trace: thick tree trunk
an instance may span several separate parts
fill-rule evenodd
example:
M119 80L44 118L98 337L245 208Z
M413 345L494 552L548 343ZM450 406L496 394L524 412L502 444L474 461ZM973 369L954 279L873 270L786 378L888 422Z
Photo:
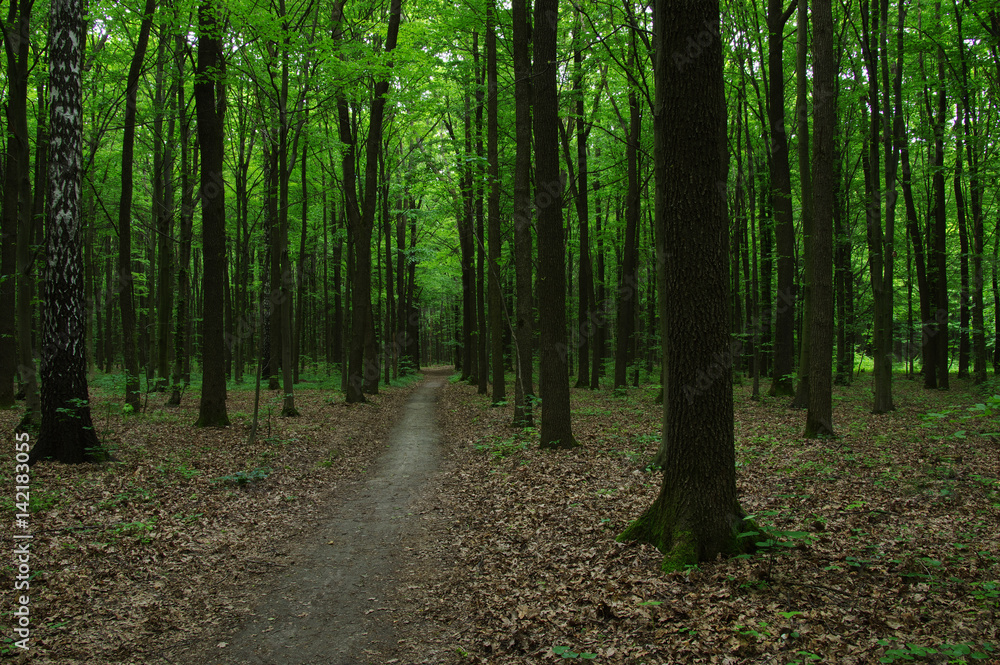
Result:
M226 406L226 382L224 360L224 330L223 307L226 271L225 192L223 165L225 94L222 81L218 7L212 0L205 0L198 8L199 25L197 67L194 91L201 162L200 193L202 212L202 229L204 264L203 273L203 322L202 355L203 379L197 426L228 426L229 422Z
M85 40L82 3L78 0L52 0L49 15L49 133L51 140L49 167L49 206L46 229L48 267L45 278L41 351L41 399L42 421L38 439L29 456L29 464L48 457L67 464L105 459L92 423L86 372L84 327L86 321L80 231L82 132L81 51Z
M727 163L722 48L719 36L719 10L717 0L659 0L654 8L654 31L656 99L654 114L655 168L663 170L662 187L656 194L657 219L667 248L665 282L667 331L663 437L666 442L661 491L653 505L618 537L620 541L638 540L656 545L664 555L663 570L676 570L741 549L751 541L737 538L745 524L736 491L733 401L729 362L730 338L728 210L724 193L715 183L726 181ZM691 35L704 35L708 44L697 58L678 57Z
M810 382L805 437L833 436L832 393L831 371L833 347L833 295L832 282L833 260L833 209L837 185L834 174L835 148L835 136L837 124L836 66L833 51L833 22L831 0L813 0L813 28L814 118L813 191L814 195L811 262L812 293L811 298L809 372Z
M557 52L558 0L536 0L534 11L533 69L534 75L534 115L536 206L538 210L539 274L539 290L546 295L539 302L541 384L544 402L541 417L540 447L545 448L569 448L578 445L573 436L571 427L566 335L566 286L565 237L562 214L563 182L559 169Z

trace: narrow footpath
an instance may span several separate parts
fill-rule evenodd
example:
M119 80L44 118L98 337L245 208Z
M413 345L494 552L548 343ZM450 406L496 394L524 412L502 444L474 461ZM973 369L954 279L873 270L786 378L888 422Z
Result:
M439 389L447 379L447 373L429 373L405 406L405 411L392 434L388 448L368 477L361 480L340 499L331 503L329 520L302 543L289 570L260 586L263 596L245 624L236 633L172 656L170 661L226 665L262 665L289 664L358 665L369 662L372 645L394 643L390 630L376 621L379 612L386 610L384 599L392 585L400 551L418 526L418 520L411 518L410 507L420 497L439 464L441 456L435 421L435 405Z

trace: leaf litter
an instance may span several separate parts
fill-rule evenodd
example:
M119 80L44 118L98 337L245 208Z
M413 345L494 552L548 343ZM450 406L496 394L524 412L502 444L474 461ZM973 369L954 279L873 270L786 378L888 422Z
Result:
M807 441L800 436L804 415L778 400L749 401L747 387L736 386L737 477L742 506L780 541L751 557L715 561L681 572L661 574L659 552L647 545L616 543L613 538L654 500L661 476L647 465L657 447L660 415L655 386L631 389L625 394L572 390L574 433L584 446L572 451L538 451L536 432L513 429L511 405L494 406L461 382L445 385L438 407L445 461L434 488L414 511L418 535L402 544L400 579L384 610L371 618L390 627L396 639L369 653L371 663L527 663L574 659L606 663L761 663L998 662L1000 594L1000 449L996 417L974 418L975 395L963 389L929 393L910 380L895 381L897 412L877 417L867 412L871 385L863 377L852 388L836 388L834 440ZM245 445L251 393L230 392L233 428L196 430L193 400L176 410L157 408L142 416L94 418L117 451L114 465L37 465L32 471L34 554L32 651L20 663L167 663L175 646L207 639L248 614L257 582L293 564L290 544L317 524L326 501L375 462L411 389L388 389L365 406L330 405L330 391L302 389L295 395L304 418L271 418L271 435ZM2 574L5 605L12 605L12 567ZM0 423L10 432L15 414L5 412ZM8 641L0 644L4 656L15 655Z
M493 407L469 385L450 384L440 404L441 425L448 448L449 473L434 500L446 517L433 546L411 568L408 583L400 588L401 610L393 620L423 626L401 640L395 655L407 663L529 663L576 658L608 663L878 663L924 658L925 662L1000 662L998 608L1000 569L1000 461L997 419L966 418L975 396L964 390L928 393L909 380L895 381L897 412L880 416L869 414L870 384L863 376L852 388L838 389L835 414L839 439L803 440L804 412L790 410L782 400L750 401L748 388L735 385L738 488L743 506L777 541L751 557L713 561L682 572L660 573L661 554L649 545L615 543L615 536L654 501L662 476L647 465L658 447L660 414L656 386L628 390L626 394L572 390L574 434L584 446L572 451L538 451L536 432L512 429L512 406Z

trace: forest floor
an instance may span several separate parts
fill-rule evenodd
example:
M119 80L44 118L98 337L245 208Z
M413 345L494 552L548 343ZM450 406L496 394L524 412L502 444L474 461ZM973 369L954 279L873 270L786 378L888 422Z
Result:
M33 648L26 655L9 644L12 568L4 567L1 656L30 663L113 663L310 662L305 658L249 661L248 646L319 621L315 607L294 606L331 597L367 620L348 629L359 636L352 659L328 663L528 663L572 659L609 663L757 663L1000 662L1000 402L978 394L956 379L950 392L924 392L918 382L896 377L896 412L870 415L870 379L863 375L852 387L835 389L835 440L802 440L803 412L788 410L784 399L749 400L749 386L736 386L737 477L742 505L774 537L754 556L716 561L666 576L659 571L660 554L647 545L617 544L613 538L655 499L661 476L646 465L658 445L659 412L654 385L621 392L573 390L574 433L583 445L569 452L538 451L536 432L514 430L511 405L494 407L471 386L451 381L436 389L439 444L426 449L432 465L408 475L424 479L424 492L397 494L381 507L409 508L394 511L402 529L363 579L374 593L338 592L301 578L327 546L339 552L363 542L366 522L339 523L351 506L392 463L391 437L417 387L390 388L364 406L344 406L340 395L303 386L295 392L302 418L269 418L260 442L245 445L252 392L230 392L233 428L194 430L196 400L189 395L180 410L151 405L144 414L113 415L95 395L95 423L116 450L117 463L68 467L42 463L32 470ZM0 412L0 431L10 432L18 414ZM9 524L12 498L0 497ZM11 463L0 472L9 488Z

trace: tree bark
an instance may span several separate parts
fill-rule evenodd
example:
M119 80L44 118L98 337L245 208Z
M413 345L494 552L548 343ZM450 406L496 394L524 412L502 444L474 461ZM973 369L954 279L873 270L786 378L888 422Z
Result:
M795 302L794 297L794 260L795 242L792 209L788 140L785 125L785 90L783 61L784 29L791 12L786 12L781 0L768 0L767 22L768 28L768 75L769 81L767 110L771 142L770 177L777 259L777 289L775 303L775 320L772 381L769 391L770 396L788 396L793 394Z
M621 272L621 282L618 286L616 346L614 388L622 388L626 387L628 365L632 359L637 301L639 297L637 277L637 238L640 209L640 187L638 171L638 152L641 129L641 112L635 92L631 88L628 97L630 110L628 142L626 148L627 172L628 182L626 194L626 221Z
M157 0L146 0L143 17L126 84L126 97L121 156L121 194L118 213L118 232L119 238L118 261L118 290L121 316L122 343L126 378L125 389L125 402L136 412L140 407L139 378L139 363L135 341L136 319L132 270L131 218L132 214L134 146L138 84Z
M86 374L84 285L80 238L81 226L82 97L80 64L85 40L82 4L80 0L52 0L50 7L48 51L49 63L49 133L51 141L49 160L49 207L46 226L47 264L44 292L41 362L41 399L42 421L38 439L29 456L29 465L46 458L69 464L106 459L93 427Z
M165 63L166 45L171 36L164 34L160 40L157 69L157 109L154 124L154 146L158 146L161 152L158 168L154 167L155 191L153 215L156 231L157 259L156 367L156 391L161 392L166 390L170 375L170 335L173 305L173 291L172 287L174 198L173 179L173 135L175 126L173 81L168 85L164 84L162 71ZM169 115L165 138L162 130L164 109Z
M486 256L487 252L484 219L483 187L479 164L484 161L483 126L484 99L483 94L483 79L484 71L479 62L478 32L473 32L473 59L475 87L475 166L473 182L474 186L473 202L474 200L476 265L476 298L477 328L478 380L477 393L485 396L488 392L490 373L488 326L486 308Z
M224 360L225 349L223 307L226 270L225 187L223 178L225 93L223 85L219 7L212 0L204 0L198 9L199 25L197 67L194 89L199 145L201 153L200 195L202 211L203 266L203 320L202 355L203 379L197 426L223 427L229 425L226 404L226 382Z
M727 181L726 112L723 83L723 67L718 0L659 0L654 9L655 88L654 133L655 167L664 173L656 195L656 217L667 247L663 314L668 317L667 329L663 438L666 443L661 490L654 504L619 536L618 541L638 540L656 545L664 555L662 567L666 572L713 559L719 554L735 553L751 541L737 538L745 524L736 491L734 429L730 355L729 223L725 190L717 185ZM684 49L692 35L705 35L699 57L685 57Z
M487 84L487 157L489 172L488 183L488 250L489 302L492 390L492 402L496 404L506 401L503 328L505 316L499 263L502 247L500 220L500 187L499 144L497 48L495 23L496 19L495 0L487 0L486 18Z
M538 306L541 339L540 344L540 365L544 404L541 416L540 447L545 448L568 448L577 446L571 427L566 335L566 289L565 234L563 226L562 205L564 184L559 168L557 52L558 0L536 0L534 11L534 40L533 49L535 168L536 195L535 204L538 212L539 272L539 291L545 293Z
M589 196L587 140L590 131L584 119L584 87L582 35L577 34L574 50L574 91L576 95L577 159L576 210L579 229L578 320L579 343L578 348L578 367L576 388L588 388L591 382L590 361L591 357L590 341L596 331L592 319L594 313L595 303L592 262L590 252L589 217ZM582 24L577 15L578 32Z
M26 365L23 352L19 362L17 350L18 329L15 325L16 290L15 284L22 280L18 276L18 245L28 242L22 228L24 217L30 217L29 143L27 121L27 100L29 65L29 24L33 2L29 0L10 0L7 24L3 26L3 39L7 63L6 131L6 156L3 173L3 187L0 214L0 309L6 314L0 319L0 409L12 408L15 403L14 380L19 373L26 383L36 380L25 373L33 371L34 361Z
M837 185L834 174L835 138L837 123L836 67L833 51L833 22L831 0L813 0L813 109L814 115L813 194L814 198L811 259L812 271L810 353L808 409L804 435L809 438L833 435L832 392L833 316L833 292L832 283L833 261L833 210Z
M949 313L946 242L947 212L946 190L944 168L945 155L944 146L944 134L948 111L945 86L946 80L945 56L943 46L938 45L937 70L938 86L936 98L937 105L936 113L928 106L927 112L934 132L933 155L930 167L932 172L933 212L928 224L933 270L929 270L929 281L932 285L932 296L934 300L934 313L933 342L937 375L937 388L943 390L949 389ZM936 16L940 20L940 3L936 3Z
M514 426L533 427L533 404L534 400L533 371L532 233L532 207L530 187L532 125L531 113L532 91L529 41L528 0L512 0L513 61L515 80L515 164L513 190L516 317L514 327L514 341L516 362Z
M48 167L48 138L45 117L48 111L44 94L44 87L40 85L38 89L39 111L36 134L35 189L31 205L19 213L16 254L17 272L17 296L18 372L24 385L25 401L25 412L17 429L29 428L37 431L41 421L41 409L37 370L35 364L35 332L33 328L36 262L31 247L40 241L36 237L36 226L41 227L40 219L45 215L45 188L47 184L45 171ZM94 305L100 319L99 305ZM21 185L22 196L28 196Z
M181 386L184 375L184 359L188 357L187 349L190 300L190 278L189 274L193 233L193 199L192 192L193 184L190 180L189 159L189 147L190 127L186 103L184 67L188 48L185 38L179 33L175 37L175 57L178 81L177 92L177 107L179 115L179 137L181 156L181 171L180 175L181 203L179 211L179 224L180 258L178 264L176 314L174 344L174 363L172 373L172 390L168 404L176 406L181 402Z
M813 264L811 260L812 243L811 238L813 222L813 198L809 148L809 116L807 84L808 24L808 0L798 0L796 90L797 94L796 113L798 157L801 194L801 224L803 240L802 264L804 277L801 287L801 310L802 320L796 388L792 408L807 408L809 401L809 376L811 344L811 296Z
M366 344L372 347L371 264L371 238L377 206L378 155L381 149L385 106L390 80L388 73L374 85L366 146L363 202L359 203L355 167L356 147L351 125L347 98L341 93L338 98L338 116L341 141L347 146L342 162L348 228L353 240L354 265L352 291L352 323L346 396L347 403L365 402L363 388L368 376L374 374L376 382L378 377L378 367L365 363ZM388 54L395 50L401 15L401 0L391 0L384 51ZM343 0L334 6L334 41L338 43L342 40Z

